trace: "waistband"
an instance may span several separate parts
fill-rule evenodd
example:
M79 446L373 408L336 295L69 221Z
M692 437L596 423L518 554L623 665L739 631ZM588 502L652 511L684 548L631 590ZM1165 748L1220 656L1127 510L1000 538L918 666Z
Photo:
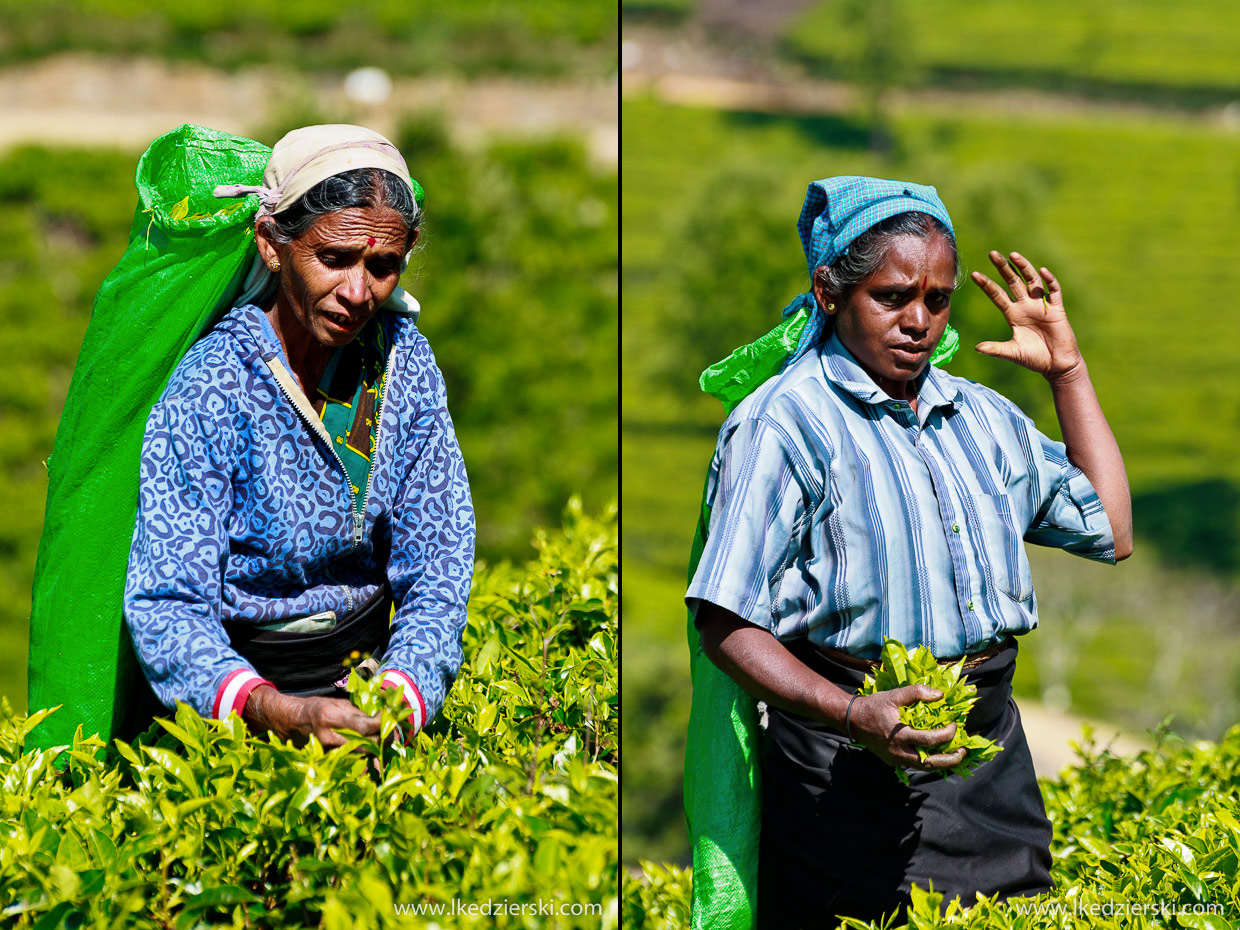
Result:
M1009 636L995 646L974 656L980 660L965 672L968 682L976 686L978 699L969 715L968 722L969 732L983 734L1003 718L1011 693L1011 681L1015 671L1018 643L1015 637ZM854 664L844 664L833 657L830 650L824 650L801 639L784 643L785 647L812 670L852 694L860 689L867 674L872 673L872 666L858 667Z
M1015 642L1014 637L1009 636L982 651L954 657L937 659L940 665L952 665L964 658L963 671L972 671L1001 653L1009 641ZM851 668L871 673L881 665L881 661L863 658L838 650L815 646L806 642L807 646L819 652L832 661Z
M330 694L345 671L344 662L355 652L381 658L389 644L392 595L386 582L371 598L329 630L318 632L263 631L250 624L226 622L224 627L233 648L253 665L258 673L272 682L281 692L316 693Z

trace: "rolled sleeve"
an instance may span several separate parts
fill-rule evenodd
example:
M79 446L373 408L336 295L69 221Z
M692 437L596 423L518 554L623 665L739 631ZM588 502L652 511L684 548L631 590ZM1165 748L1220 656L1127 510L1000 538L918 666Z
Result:
M760 419L742 420L719 445L708 480L707 505L711 508L707 536L699 563L684 598L695 613L701 600L714 604L774 633L777 623L772 610L784 572L792 565L801 547L800 531L807 508L807 492L798 477L798 464L780 430Z
M1065 446L1033 429L1036 439L1037 467L1041 477L1040 486L1047 489L1040 507L1024 536L1026 541L1039 545L1057 548L1097 561L1115 563L1115 545L1109 518L1092 484L1082 471L1068 459Z

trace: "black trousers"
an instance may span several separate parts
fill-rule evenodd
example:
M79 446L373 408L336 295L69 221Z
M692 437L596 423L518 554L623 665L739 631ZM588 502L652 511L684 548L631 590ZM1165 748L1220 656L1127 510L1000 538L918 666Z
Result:
M967 725L970 733L980 733L1004 746L1004 751L965 777L910 772L910 786L903 785L890 767L825 724L770 707L761 746L763 812L760 842L757 917L758 930L834 927L840 915L869 921L908 905L911 884L944 892L944 905L958 894L965 906L974 903L977 892L1004 897L1036 894L1051 889L1049 844L1052 836L1011 688L1017 648L1014 640L966 676L979 690ZM850 691L860 687L865 674L834 662L812 647L798 647L797 655L834 683Z

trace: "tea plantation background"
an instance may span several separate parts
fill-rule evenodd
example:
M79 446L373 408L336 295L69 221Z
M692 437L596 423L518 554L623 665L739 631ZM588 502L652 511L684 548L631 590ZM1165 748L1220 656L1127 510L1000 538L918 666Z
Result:
M1171 730L1190 738L1219 739L1240 717L1240 395L1233 373L1240 333L1240 61L1231 53L1240 37L1240 14L1221 1L1176 8L1141 2L1112 7L1097 4L790 0L750 5L711 0L624 0L622 7L623 296L624 706L623 848L625 861L689 862L679 789L689 692L683 595L688 549L722 408L695 387L701 369L774 325L785 302L809 286L795 224L808 181L837 174L871 174L936 184L953 216L965 269L988 269L987 249L1019 250L1056 273L1103 405L1125 456L1135 507L1137 553L1117 569L1094 565L1060 553L1031 550L1042 627L1023 641L1016 691L1025 700L1115 722L1138 733L1173 715ZM971 352L978 341L1008 337L1001 315L969 284L952 301L964 348L948 370L998 388L1057 436L1049 393L1037 377Z
M535 527L558 525L566 500L578 493L593 513L615 498L617 487L617 171L613 124L604 105L588 125L564 102L616 101L616 8L603 3L510 5L482 0L446 5L367 2L355 4L138 4L75 0L36 5L5 3L0 42L0 85L9 101L0 117L0 213L6 237L0 260L0 433L0 509L0 690L20 712L25 706L26 622L46 484L44 467L96 288L123 251L137 196L132 183L137 157L151 138L198 114L271 145L287 130L310 122L358 121L389 132L427 192L425 235L401 283L422 302L420 323L445 374L451 408L469 471L479 526L479 555L488 562L526 559ZM381 65L391 86L387 100L344 92L351 68ZM85 147L64 130L76 123L90 139L98 121L115 128L113 145Z

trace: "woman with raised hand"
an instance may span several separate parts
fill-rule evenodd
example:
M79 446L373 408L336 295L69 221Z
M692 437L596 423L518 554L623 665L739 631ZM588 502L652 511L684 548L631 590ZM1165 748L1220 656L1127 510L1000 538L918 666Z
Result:
M1030 895L1051 889L1048 824L1011 688L1018 637L1037 626L1036 602L1023 542L1052 546L1108 563L1126 558L1132 551L1131 506L1124 466L1068 321L1058 280L1017 253L990 253L1007 290L978 272L972 276L1013 327L1011 341L978 345L978 351L1021 364L1047 378L1065 443L1050 440L1011 402L980 384L949 375L929 362L947 329L960 264L950 217L933 187L861 177L838 177L810 184L799 225L813 287L786 309L809 320L785 365L733 409L721 430L707 485L709 525L687 596L706 656L768 709L760 747L762 809L757 882L757 926L784 929L826 926L835 915L873 919L906 904L913 883L973 903L975 895ZM997 741L1005 750L966 777L942 777L965 753L933 753L955 730L915 731L899 721L899 707L942 696L922 685L855 697L889 636L912 648L924 645L944 664L961 658L979 696L967 729ZM910 772L908 787L896 779L892 765Z
M368 654L384 685L400 689L410 710L407 737L437 714L462 661L461 638L473 566L474 520L467 481L435 359L416 326L417 302L396 287L422 225L421 192L396 147L378 133L357 126L333 125L299 128L276 143L261 186L221 186L216 196L260 195L254 230L259 258L244 300L184 355L147 422L142 452L139 503L125 592L125 616L141 666L156 696L168 707L182 700L204 716L240 715L254 728L303 742L312 735L327 747L342 744L341 727L376 735L380 722L355 710L341 687L348 665Z

